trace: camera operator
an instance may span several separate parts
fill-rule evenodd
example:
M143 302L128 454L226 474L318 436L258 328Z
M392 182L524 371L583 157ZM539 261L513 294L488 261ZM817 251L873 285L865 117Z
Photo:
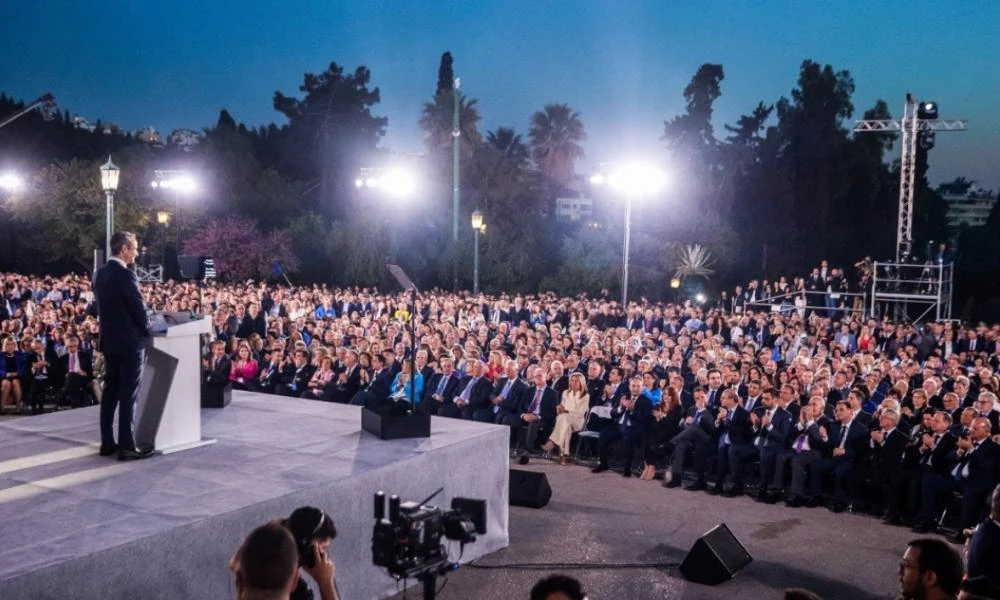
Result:
M338 600L335 582L335 566L328 554L329 545L337 534L333 520L323 511L314 507L307 506L298 508L286 519L280 522L292 535L298 550L299 565L316 583L320 593L320 600ZM290 600L313 600L314 595L301 576L290 596Z

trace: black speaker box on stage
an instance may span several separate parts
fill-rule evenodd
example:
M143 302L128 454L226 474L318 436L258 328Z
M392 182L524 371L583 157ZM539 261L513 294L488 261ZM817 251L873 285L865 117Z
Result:
M545 474L536 472L513 469L509 470L509 501L510 505L534 508L542 508L548 504L551 498L552 491Z
M680 571L688 581L709 585L716 585L731 579L735 573L752 562L752 557L723 522L697 540L680 565Z
M415 411L411 414L403 415L392 414L389 409L379 412L363 406L362 411L362 429L384 440L409 438L430 437L430 415Z
M224 386L201 384L201 408L224 408L231 403L232 386L228 384Z

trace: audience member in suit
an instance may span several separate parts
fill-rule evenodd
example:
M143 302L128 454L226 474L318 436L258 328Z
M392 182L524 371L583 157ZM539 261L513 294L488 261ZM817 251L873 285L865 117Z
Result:
M673 448L671 475L669 480L664 485L669 488L679 487L682 483L687 455L692 453L696 475L696 482L686 488L693 491L707 489L706 475L708 459L715 443L716 423L716 416L707 403L708 399L706 389L698 387L694 391L695 406L686 411L681 430L671 441ZM722 394L720 391L719 398L721 403Z
M990 494L997 484L998 458L1000 447L990 437L990 425L988 419L981 417L974 420L968 436L959 438L956 444L955 457L956 463L951 472L954 491L962 494L962 509L956 541L960 543L964 538L960 537L962 530L973 526L981 519ZM934 498L922 498L923 501L933 502Z
M642 395L642 379L636 376L629 380L629 394L621 399L618 405L613 408L611 414L613 424L602 430L599 439L599 464L591 472L598 473L609 470L608 459L611 443L621 440L625 447L625 461L623 475L631 478L631 467L635 451L641 444L652 417L652 405L648 398Z
M602 376L603 374L603 366L599 360L593 359L587 364L587 391L591 407L602 404L604 389L606 383Z
M210 344L211 354L202 361L202 396L219 393L230 384L230 377L232 362L225 352L226 344L219 339Z
M909 438L900 426L900 414L893 408L879 408L879 428L870 431L869 452L866 459L862 480L863 486L862 501L867 504L871 513L879 515L887 506L887 501L892 495L892 488L901 484L901 476L903 457Z
M283 382L285 376L287 375L287 381L291 381L291 376L293 373L289 371L291 365L285 361L284 352L281 348L275 347L270 353L269 359L261 364L258 373L253 382L252 389L259 392L272 394L276 393L278 385Z
M968 543L967 562L967 577L971 579L979 577L987 577L995 588L1000 588L1000 571L997 567L1000 562L1000 484L992 490L991 506L989 516L979 524Z
M938 411L931 407L926 407L922 414L922 422L911 430L903 454L903 458L898 476L898 485L889 488L886 499L887 507L885 522L896 525L903 524L904 520L915 519L919 507L921 467L922 452L924 435L928 434L933 435L932 426L934 414Z
M762 389L761 382L755 378L746 383L747 393L746 399L743 405L744 409L749 413L757 413L758 415L765 410L762 400Z
M31 351L23 355L23 360L26 366L25 370L27 374L28 399L31 406L32 414L40 414L44 408L45 395L48 390L53 388L57 381L59 369L59 358L53 349L37 339L32 342ZM10 346L14 345L14 338L6 338ZM17 377L19 372L15 370L12 374ZM0 363L5 359L0 355ZM12 379L20 383L21 379Z
M505 364L506 376L498 380L491 394L492 408L495 423L507 425L510 429L510 447L515 449L518 441L517 435L522 422L521 415L522 396L528 392L529 387L523 380L518 377L518 362L509 359Z
M780 497L780 487L769 492L768 487L773 485L777 455L788 446L789 438L793 425L792 415L778 404L777 394L773 388L764 391L763 400L766 410L762 416L753 413L750 418L754 428L755 438L755 444L758 448L760 460L761 486L758 500L769 503L775 503Z
M786 502L786 506L795 507L805 505L814 506L818 503L806 499L804 490L807 472L826 454L828 443L823 440L820 430L826 423L824 413L826 405L824 398L817 396L801 408L797 423L791 433L791 446L778 455L777 468L783 470L783 465L787 460L791 467L791 477Z
M729 496L734 497L743 494L743 478L742 465L757 453L753 445L753 430L750 414L740 403L737 394L731 388L724 391L721 398L722 406L717 417L716 427L718 440L718 454L716 462L715 476L716 482L713 488L708 490L710 494L724 493ZM731 469L731 464L733 482L728 491L724 490L725 481ZM738 464L741 468L737 470L734 466Z
M99 339L106 366L105 389L101 406L101 455L108 456L117 453L119 460L133 460L152 456L152 449L136 450L133 432L133 417L142 375L145 343L150 334L146 309L136 274L127 268L137 257L138 247L135 235L120 230L112 235L110 242L111 256L105 266L98 270L94 277L93 288L99 315ZM116 408L119 414L118 443L114 438L113 422Z
M547 439L554 427L556 418L556 407L558 403L558 396L553 388L548 386L547 375L541 367L534 369L531 375L534 385L524 391L521 395L520 421L517 428L526 427L525 438L525 450L530 451L538 447L540 439ZM512 425L512 432L516 429Z
M864 402L864 393L860 390L856 388L849 391L846 398L850 405L852 413L852 420L857 421L864 426L866 430L870 430L876 423L873 415L862 410L862 405Z
M991 431L991 435L995 435L1000 434L1000 411L995 409L996 397L991 391L982 391L974 404L979 416L985 418L990 422Z
M287 382L283 382L278 385L278 393L282 395L296 397L308 388L308 383L311 379L315 371L315 367L309 363L308 354L305 349L299 349L294 351L294 357L291 372L291 377Z
M359 356L357 350L349 349L345 352L343 364L331 385L327 386L322 399L327 401L346 404L357 394L361 387L361 374L363 369L359 362Z
M450 357L446 356L441 358L439 362L441 371L432 376L424 387L423 397L420 404L420 410L427 414L434 415L439 414L444 407L451 406L455 395L459 392L460 380L454 370L454 360Z
M931 433L923 435L920 451L920 481L919 494L920 500L918 518L914 531L922 533L930 531L936 528L935 520L941 511L940 506L952 489L952 471L957 461L956 449L957 439L950 431L952 423L951 415L946 411L937 411L932 419Z
M362 371L360 376L361 382L364 388L357 392L350 402L351 405L365 406L372 410L376 410L383 407L390 402L389 397L392 381L395 376L391 370L386 366L385 353L372 355L372 372Z
M458 387L460 391L455 395L451 403L444 404L438 415L487 423L492 422L490 395L494 387L486 375L486 364L479 360L474 360L471 365L471 374L462 381Z
M60 370L64 375L64 391L66 404L73 407L83 406L85 394L89 389L94 378L92 357L90 353L80 349L80 339L74 335L67 338L66 354L60 357Z
M646 438L644 455L645 459L645 467L640 479L649 480L653 479L657 468L671 452L673 447L671 441L681 430L681 424L684 414L677 390L669 386L664 389L663 400L658 406L654 407L653 416Z
M821 495L824 476L827 472L832 472L834 487L834 502L831 508L832 512L842 512L850 503L855 469L867 451L870 438L869 429L855 418L848 401L840 401L835 408L835 420L829 427L820 430L821 436L829 446L829 455L814 464L811 473L812 495L815 502Z

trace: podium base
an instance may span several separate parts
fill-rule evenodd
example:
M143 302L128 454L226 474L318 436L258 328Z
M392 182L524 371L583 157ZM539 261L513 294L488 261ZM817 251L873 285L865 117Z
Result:
M218 441L215 439L203 439L196 441L178 444L162 448L157 448L156 452L160 454L169 454L214 444Z
M414 413L403 416L397 416L380 413L365 407L362 410L362 429L384 440L411 438L430 437L430 415L419 413Z

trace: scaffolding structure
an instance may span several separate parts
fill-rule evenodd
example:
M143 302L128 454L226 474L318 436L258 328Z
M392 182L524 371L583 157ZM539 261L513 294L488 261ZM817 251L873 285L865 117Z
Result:
M923 264L892 262L875 262L873 267L869 316L916 323L924 322L930 315L934 321L951 320L954 268L952 263L936 262L929 262Z

